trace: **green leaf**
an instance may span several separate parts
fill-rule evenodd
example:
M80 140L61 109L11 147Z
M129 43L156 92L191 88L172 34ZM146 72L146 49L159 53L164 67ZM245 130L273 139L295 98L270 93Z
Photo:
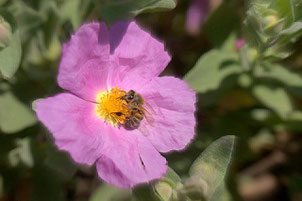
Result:
M53 172L60 177L61 180L66 181L70 180L73 176L75 173L77 169L77 167L76 165L70 157L68 153L57 150L57 148L53 147L49 147L49 149L47 149L46 154L45 165Z
M157 201L161 200L154 194L153 190L150 185L146 184L142 184L144 185L139 185L132 189L133 195L135 196L136 200L141 201L141 200L146 201Z
M227 53L217 50L212 50L200 57L200 58L192 69L185 75L184 80L189 83L190 87L198 92L203 93L207 92L211 90L216 90L222 83L225 79L237 74L241 72L242 70L238 63L238 59L236 54L231 54Z
M295 19L295 10L293 8L293 0L275 0L274 3L275 4L274 6L277 11L278 11L280 16L283 17L288 21L287 24L291 24Z
M21 58L21 43L18 30L13 35L11 40L8 46L1 50L0 51L0 71L3 77L6 78L10 78L14 75L18 68L20 64Z
M110 1L105 1L101 3L100 8L100 12L101 16L107 23L112 24L117 21L120 20L126 20L130 19L139 14L143 12L158 11L171 9L175 8L176 4L177 3L173 0L131 0L125 1L114 0Z
M217 47L220 47L225 41L233 31L240 23L239 19L240 19L238 15L232 6L228 5L228 3L224 2L215 10L211 13L206 22L203 29L212 44L213 44ZM220 27L219 31L217 31L217 27Z
M157 183L156 183L154 187L155 192L158 197L163 201L169 201L171 198L173 194L173 190L171 186L168 182L162 181Z
M272 79L276 80L280 82L281 82L287 86L292 87L302 87L302 77L298 74L292 71L285 67L278 64L274 64L266 63L262 65L255 66L254 73L255 77L259 78Z
M4 19L1 15L0 18L0 48L5 48L9 43L11 39L12 35L12 29L9 23L6 21Z
M16 146L14 138L10 138L8 135L0 133L0 164L3 163L1 164L7 163L7 160L9 152L16 148Z
M271 132L269 129L262 129L255 135L250 138L248 143L249 143L250 148L256 153L260 153L261 150L265 147L270 147L274 146L275 141L275 137Z
M6 0L0 0L0 5L2 5L8 1Z
M280 35L287 35L291 36L292 35L297 34L297 33L302 31L302 22L298 21L300 22L294 22L289 28L285 29L280 32Z
M31 38L36 36L37 34L37 30L39 33L39 30L46 21L47 19L47 12L39 12L36 10L30 7L26 3L22 1L18 1L18 3L12 4L12 5L11 9L15 16L19 26L18 26L20 33L23 37L21 38L23 42L28 42Z
M13 32L10 40L7 46L3 48L0 49L0 75L1 75L5 78L10 78L14 75L18 68L20 64L22 51L21 48L21 42L18 29L17 28L16 24L12 16L9 12L2 10L0 10L0 15L2 15L7 22L9 22L12 27L12 32Z
M111 185L107 184L101 184L95 191L92 195L89 201L123 201L130 200L131 195L131 191L130 190L126 190L120 189Z
M177 189L179 186L182 186L181 179L178 175L173 169L169 167L164 177L157 181L153 187L154 189L155 194L160 200L165 201L177 200L178 196Z
M283 120L284 121L275 122L278 123L275 127L279 130L291 131L296 132L296 131L298 132L302 130L302 112L297 110L295 111L294 111L289 114L288 115L285 121Z
M11 151L10 150L9 156L9 160L12 167L15 167L21 164L23 164L27 166L28 167L33 167L34 164L33 159L31 152L30 143L30 137L22 139L17 139L16 142L17 147Z
M35 201L52 201L56 200L65 201L65 196L64 192L66 187L62 182L58 175L46 166L42 165L35 165L32 172L33 172L32 177L33 188L32 197L30 200Z
M233 199L231 199L231 195L229 191L226 188L226 187L225 183L223 183L219 186L218 186L216 191L214 195L213 193L213 196L208 200L206 201L233 201Z
M65 1L61 8L61 12L63 16L63 20L70 20L72 24L74 29L76 29L80 26L81 20L80 10L81 8L81 0L68 0L66 1Z
M297 41L297 40L302 34L302 22L294 22L290 27L281 31L279 35L278 43L282 45L282 44L286 44L282 46L285 46L287 44L291 44Z
M292 49L290 47L295 38L282 33L282 31L286 29L293 24L296 18L295 15L295 10L293 7L293 0L257 1L251 1L250 6L247 12L247 17L245 21L246 34L248 35L248 39L249 44L256 48L261 53L260 56L262 59L277 60L283 59L287 57L292 53Z
M181 178L179 176L172 168L168 167L168 169L164 177L164 178L168 180L174 184L177 185L177 183L181 182Z
M31 145L32 154L35 162L35 164L31 170L32 196L30 200L35 201L52 201L56 200L61 201L65 201L67 197L66 194L66 184L71 185L73 184L69 177L74 174L74 169L70 168L70 164L68 162L69 158L66 157L66 153L58 151L56 147L48 142L33 138ZM63 170L63 166L65 166L65 170ZM68 170L71 173L67 173Z
M282 47L280 48L278 47L274 49L277 52L281 50L282 50L282 48L286 47L287 44L291 44L295 42L302 34L302 22L298 21L299 22L294 22L291 26L283 30L279 33L277 43L278 41L278 46ZM289 51L288 51L289 53L291 52Z
M146 4L145 7L142 8L135 11L134 13L137 15L144 12L152 12L173 9L176 7L176 1L174 0L157 0L153 1L155 0L151 1L149 2L151 3Z
M220 138L211 144L194 162L190 169L189 174L191 180L195 180L195 184L199 184L199 188L202 188L203 194L208 201L212 200L214 201L214 198L219 197L224 191L224 180L233 154L235 143L235 136L228 135Z
M237 51L235 45L237 39L238 39L235 33L231 33L230 35L224 42L221 46L220 49L225 52L235 52Z
M37 122L35 116L29 107L29 105L27 106L23 103L18 100L10 91L6 91L2 93L0 93L0 130L5 133L13 133L21 130L25 128L33 125Z
M260 53L262 59L274 60L278 60L283 59L291 55L293 51L291 47L293 42L295 42L302 33L301 28L301 16L302 8L298 0L274 0L264 1L254 0L250 2L250 6L247 12L247 17L245 21L245 27L247 30L249 44L257 48Z
M253 87L252 92L257 99L264 105L272 110L282 118L286 118L288 114L292 112L294 110L293 109L290 98L284 89L279 87L272 87L264 85L257 85Z
M302 16L302 4L301 0L291 0L293 1L293 5L295 12L295 17L296 19L295 18L296 21L300 20L301 22Z

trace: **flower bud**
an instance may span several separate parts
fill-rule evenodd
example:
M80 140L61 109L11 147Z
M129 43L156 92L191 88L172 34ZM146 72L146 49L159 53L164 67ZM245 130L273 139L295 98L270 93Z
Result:
M246 42L247 41L243 38L241 38L237 40L236 39L235 46L236 51L240 51L239 50Z
M191 177L186 180L182 189L181 192L185 195L191 199L196 200L196 199L201 200L207 200L205 199L209 194L209 187L206 181L205 182L202 178L195 176L193 177Z
M11 26L0 16L0 48L3 48L7 46L8 45L11 38L12 34Z
M266 16L264 19L266 26L267 24L266 29L268 29L274 26L278 23L279 20L277 16L275 15L268 15L270 16Z
M161 200L165 201L169 201L172 196L173 192L173 188L172 187L169 183L164 181L162 181L158 182L155 186L155 191L157 195L161 198Z

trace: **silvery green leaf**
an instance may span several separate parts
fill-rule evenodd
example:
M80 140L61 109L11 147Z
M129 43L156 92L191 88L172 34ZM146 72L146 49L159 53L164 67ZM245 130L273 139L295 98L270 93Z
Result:
M0 48L0 76L4 78L10 78L14 75L18 68L20 64L22 51L21 48L21 41L18 28L17 27L16 23L13 17L8 11L0 9L0 16L2 16L4 20L8 22L10 24L12 31L12 35L6 46L2 48Z
M0 0L0 6L6 3L8 0Z
M61 151L57 150L57 148L51 147L49 147L46 152L47 156L45 160L45 165L59 177L63 181L67 181L71 179L75 173L77 169L77 167L75 163L73 161L68 153Z
M181 179L178 175L173 169L169 167L166 174L162 178L157 181L153 187L155 194L160 200L165 201L171 201L178 200L178 192L177 192L180 187L182 187Z
M191 184L194 184L196 188L199 186L200 190L204 197L206 201L216 201L215 197L216 198L220 197L221 194L224 193L224 180L229 166L231 161L234 149L235 143L235 136L229 135L220 138L212 143L194 162L190 169L189 174L190 176L188 180L192 180Z
M171 200L171 199L173 195L173 189L169 182L163 181L159 181L161 182L157 182L154 187L154 190L157 196L163 201L167 201Z
M16 142L16 148L10 151L8 157L9 157L10 165L13 167L23 164L27 166L28 167L33 167L34 164L33 159L31 152L30 143L30 138L26 138L22 139L17 139Z
M192 69L185 75L184 80L189 83L190 87L198 92L203 93L213 90L216 90L222 83L226 79L234 75L239 74L242 70L238 62L239 60L238 56L233 53L227 53L222 51L216 50L211 50L200 57L199 59Z
M1 15L0 18L0 48L3 48L7 47L11 39L12 35L12 29L9 23L6 21L4 19Z
M130 200L131 195L131 191L130 190L126 190L120 189L114 186L107 184L101 184L95 191L92 195L90 199L90 201L125 201Z
M18 68L20 64L21 58L21 43L19 33L17 30L13 35L11 40L8 45L4 48L0 50L0 71L1 75L5 78L10 78L14 75Z
M81 9L81 0L66 0L68 1L64 1L64 3L61 7L61 13L63 17L63 20L67 19L71 21L72 24L74 29L77 29L80 25L81 21L81 17L80 13Z
M285 29L280 32L280 35L292 35L302 31L302 22L298 21L299 22L294 22L289 28Z
M11 91L7 90L0 94L0 130L5 133L12 133L17 132L27 127L34 125L36 122L36 118L33 112L30 108L30 105L26 105L19 100L18 99Z
M146 184L143 184L135 186L132 190L133 195L138 201L142 200L147 201L161 201L162 199L155 194L154 191L154 190L151 185Z
M291 87L302 87L302 76L301 76L297 73L291 70L284 66L278 65L280 64L274 64L266 63L262 65L255 66L254 73L254 75L258 78L273 79L281 82L285 85Z
M254 95L262 104L266 106L272 110L282 118L284 118L284 119L293 111L293 107L290 99L288 94L287 93L283 88L263 85L257 85L253 87L252 91Z

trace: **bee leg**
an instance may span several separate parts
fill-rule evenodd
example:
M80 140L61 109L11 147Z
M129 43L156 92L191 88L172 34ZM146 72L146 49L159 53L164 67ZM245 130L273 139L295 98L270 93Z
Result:
M137 118L133 118L133 123L134 121L137 125L138 124L140 120Z
M127 130L131 129L130 128L129 122L125 122L124 124L124 128Z
M137 116L137 119L139 119L139 121L143 120L144 116L142 114L141 116Z
M114 115L120 116L125 115L121 112L113 112L110 114L116 114Z
M133 128L132 123L131 121L126 121L123 126L125 126L123 127L127 130L133 130L136 128Z
M131 110L136 110L136 108L131 106L127 105L127 108Z
M121 97L117 97L116 99L120 99L126 101L127 105L129 102L126 98L126 96L119 96ZM125 105L126 105L126 104L125 103Z
M131 121L131 128L133 128L134 130L136 121L133 119L133 121Z

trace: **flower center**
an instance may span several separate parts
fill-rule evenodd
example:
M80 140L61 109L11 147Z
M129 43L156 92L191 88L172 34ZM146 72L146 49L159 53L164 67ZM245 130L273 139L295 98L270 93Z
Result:
M111 125L115 127L123 124L125 120L126 116L130 116L130 111L128 107L127 106L127 102L120 97L125 96L126 92L120 88L116 87L111 89L104 92L99 93L97 96L97 101L96 99L97 104L96 111L97 115L102 118L105 122L109 122Z

